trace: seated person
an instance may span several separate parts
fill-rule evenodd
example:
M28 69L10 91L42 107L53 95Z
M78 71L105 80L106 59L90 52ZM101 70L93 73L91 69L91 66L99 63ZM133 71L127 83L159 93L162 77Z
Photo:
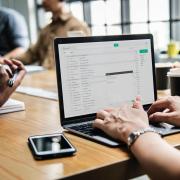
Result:
M55 64L53 52L53 39L56 37L67 37L67 33L70 31L80 31L85 35L89 35L90 33L88 26L83 22L81 22L76 18L67 10L66 11L65 1L63 0L43 0L43 6L46 11L52 12L52 22L44 28L41 31L38 39L35 45L29 48L28 51L21 56L16 58L21 60L24 64L31 64L36 62L40 65L44 66L46 68L50 69L55 67Z
M139 98L137 98L132 107L126 105L119 108L110 109L106 110L102 110L97 113L97 117L94 123L94 127L99 128L111 136L118 140L124 141L127 145L129 135L133 132L138 131L145 130L146 132L138 136L135 140L131 142L129 148L145 170L148 175L153 179L180 179L180 152L174 148L161 138L158 134L154 132L146 131L148 127L149 129L148 116L149 116L150 121L161 122L161 121L170 123L174 125L180 126L180 97L170 97L163 99L159 100L152 104L152 105L148 111L148 115L143 109Z
M0 64L0 106L2 106L7 100L10 96L20 84L26 72L24 67L22 63L16 60L8 60L4 59L4 60L1 59L0 63L2 63L8 66L9 68L10 69L4 68L4 66ZM12 73L18 68L20 70L13 86L11 87L8 86L7 82L10 77L11 79Z
M24 17L20 14L14 10L12 9L1 7L0 8L0 52L0 56L5 58L9 58L17 56L23 53L28 48L29 44L28 33L26 23Z

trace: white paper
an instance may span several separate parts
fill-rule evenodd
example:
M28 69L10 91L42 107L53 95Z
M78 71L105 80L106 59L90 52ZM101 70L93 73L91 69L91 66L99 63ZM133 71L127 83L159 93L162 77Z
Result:
M36 72L43 71L46 69L44 67L35 65L26 65L25 68L27 72L27 73L31 73Z
M57 93L50 91L45 90L40 88L35 88L23 86L21 86L17 88L16 92L22 93L34 96L45 98L54 100L58 100L58 96Z
M25 107L24 102L18 101L19 100L9 99L4 105L0 107L0 114L8 113L13 112L15 112L25 110Z

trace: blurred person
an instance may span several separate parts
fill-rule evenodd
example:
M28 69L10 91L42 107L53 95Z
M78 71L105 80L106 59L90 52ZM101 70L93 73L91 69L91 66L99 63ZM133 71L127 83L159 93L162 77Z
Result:
M67 37L67 33L70 31L80 31L85 35L89 35L90 33L88 26L83 22L81 22L76 18L66 9L66 5L64 0L43 0L42 4L45 11L52 12L52 22L40 31L39 37L35 45L29 48L28 51L19 57L18 57L23 63L27 64L38 63L38 65L42 65L46 68L50 69L55 67L55 63L53 53L53 39L56 37Z
M122 141L128 144L130 150L140 163L145 170L148 175L153 179L180 179L180 152L167 143L166 141L162 139L160 135L155 132L154 130L149 127L148 114L150 121L158 122L166 122L170 123L174 125L180 126L180 97L170 97L156 101L149 109L147 114L144 110L141 104L139 96L137 97L132 107L128 105L125 105L119 108L110 109L102 110L97 113L97 117L93 125L95 128L99 128L112 137L120 141Z
M0 55L2 59L5 58L9 58L17 56L23 53L28 48L29 44L28 33L26 23L24 18L21 14L16 11L15 10L3 7L0 7L0 51Z
M19 61L12 59L13 60L1 59L0 62L0 106L2 106L8 99L15 90L20 84L22 80L25 75L26 72L23 64ZM8 83L9 78L11 78L13 74L13 73L17 68L19 71L18 75L12 87L9 87L7 81Z

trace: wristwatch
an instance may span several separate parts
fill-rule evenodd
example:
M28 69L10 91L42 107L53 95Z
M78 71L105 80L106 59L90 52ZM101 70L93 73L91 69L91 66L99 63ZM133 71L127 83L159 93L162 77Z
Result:
M147 132L154 132L160 134L159 132L154 129L150 127L149 127L147 128L146 128L139 130L131 132L129 136L128 137L127 141L128 143L127 144L129 149L131 146L132 146L139 136Z

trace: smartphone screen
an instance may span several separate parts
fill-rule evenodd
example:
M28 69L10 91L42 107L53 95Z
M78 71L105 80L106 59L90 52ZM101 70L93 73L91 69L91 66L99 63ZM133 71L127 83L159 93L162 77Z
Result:
M33 150L33 154L34 154L36 158L41 158L41 159L49 157L54 157L58 156L69 155L73 154L76 150L75 149L63 134L54 135L54 134L52 135L47 135L37 136L33 136L29 137L29 144L32 150Z
M59 151L63 149L66 149L71 148L71 147L64 138L63 136L53 136L51 137L47 137L35 138L31 140L33 141L38 152L50 151L55 152Z

